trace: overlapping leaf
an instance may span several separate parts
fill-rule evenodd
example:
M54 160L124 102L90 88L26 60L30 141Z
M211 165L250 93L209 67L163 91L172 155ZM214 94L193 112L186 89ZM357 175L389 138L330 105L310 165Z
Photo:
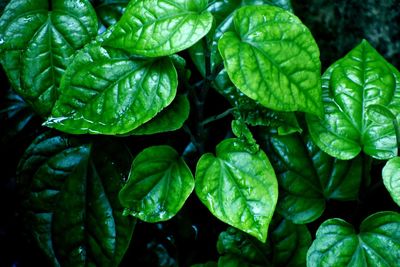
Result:
M11 0L0 19L0 59L14 89L41 115L48 115L58 97L57 89L64 71L71 62L76 51L81 48L97 34L97 19L93 8L88 0L74 0L70 1L60 0L49 1L45 0L30 1L22 0Z
M388 161L382 171L382 175L383 181L385 186L389 192L393 200L400 206L400 157L394 157Z
M276 177L274 172L265 153L260 150L256 152L252 151L244 142L237 139L227 139L220 143L216 149L216 156L209 153L203 155L198 162L196 170L196 181L195 190L198 197L214 216L227 223L246 232L264 242L267 236L268 227L275 209L278 194Z
M101 0L99 5L95 6L96 10L99 19L104 26L108 27L113 25L117 23L121 17L125 10L129 2L129 0Z
M288 136L276 136L271 138L271 161L277 173L280 188L277 209L284 217L291 220L296 223L308 223L318 218L324 212L326 199L347 200L357 199L362 173L362 164L360 158L350 161L344 161L333 158L321 151L311 140L310 136L290 135Z
M397 146L395 129L391 120L378 122L368 116L368 107L379 105L388 109L396 118L400 113L400 73L381 56L368 42L364 40L343 58L333 64L323 75L323 98L325 115L322 119L312 116L307 116L307 121L312 138L321 149L332 156L342 159L351 159L358 155L361 150L372 157L380 159L387 159L397 155Z
M40 246L55 266L117 266L121 260L129 244L135 221L122 215L123 209L118 200L118 193L127 175L131 158L129 152L122 146L117 143L101 142L93 145L65 136L46 134L37 138L27 150L19 165L19 182L25 186L26 199L25 206L27 208L33 234Z
M372 266L393 267L398 265L400 257L400 214L395 212L381 212L372 215L367 218L361 223L358 235L352 225L341 219L330 219L321 224L318 230L314 241L307 254L307 267L322 266L346 266L363 267Z
M146 222L156 222L168 220L174 216L181 208L193 190L194 186L194 181L192 173L184 161L172 147L166 146L155 146L143 150L135 159L132 164L132 167L127 184L123 187L119 195L120 201L130 214Z

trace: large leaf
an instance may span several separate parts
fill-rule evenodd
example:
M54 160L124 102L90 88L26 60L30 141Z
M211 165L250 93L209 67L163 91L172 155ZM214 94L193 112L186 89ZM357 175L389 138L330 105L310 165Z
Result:
M184 161L172 147L166 146L155 146L146 149L139 153L133 162L131 170L127 184L123 187L119 195L120 200L122 205L127 208L128 213L146 222L156 222L168 220L174 216L182 207L194 188L194 181L192 173Z
M392 267L398 266L400 255L400 214L393 212L381 212L372 215L367 218L361 223L358 235L352 225L341 219L330 219L321 224L318 230L314 241L307 254L307 267L320 266L343 266L365 267L369 266Z
M278 193L277 182L274 171L267 157L263 151L259 150L254 152L243 142L238 139L227 139L220 143L216 149L216 156L209 153L203 155L198 162L196 170L196 183L195 188L197 196L210 211L214 215L221 220L226 223L240 229L264 242L267 236L268 227L275 209Z
M0 59L14 89L41 115L48 115L58 97L57 89L64 71L71 62L75 53L93 38L97 33L97 19L93 8L88 0L73 0L69 1L61 0L38 0L34 1L18 0L12 0L6 8L0 20Z
M323 99L325 111L325 115L322 119L312 116L307 116L307 121L312 138L321 149L332 156L342 159L351 159L358 155L361 150L375 158L386 159L397 155L397 146L395 130L392 121L380 122L369 118L367 110L370 105L379 105L387 108L396 116L400 114L400 73L381 56L368 42L364 40L343 58L333 64L323 75Z
M117 143L101 142L91 145L65 136L46 134L37 138L27 150L19 165L19 180L21 184L25 185L27 198L25 203L30 219L33 236L55 266L117 266L121 260L129 244L135 221L122 215L123 209L118 200L118 193L127 175L131 158L130 153L122 146Z
M177 87L177 74L170 58L150 59L133 58L121 50L110 48L103 48L98 42L94 42L79 52L72 63L68 68L62 81L60 90L61 94L46 125L73 134L91 133L112 134L123 134L131 131L149 120L165 107L171 103L175 96Z
M219 50L223 59L225 67L231 80L244 94L269 108L281 111L302 111L318 115L322 114L319 50L311 34L298 18L288 11L272 6L246 6L237 10L233 18L234 22L235 32L226 32L221 38L218 43Z
M306 254L311 242L311 235L305 225L296 225L289 221L284 219L279 216L274 216L269 229L268 239L266 243L262 243L254 238L234 228L230 228L226 231L221 233L218 240L217 247L219 253L225 256L236 256L236 260L232 259L230 261L236 261L239 266L243 266L238 263L246 264L253 266L257 266L298 267L305 266L306 260Z
M400 206L400 157L394 157L387 162L382 171L382 175L383 181L385 186L389 192L393 200Z
M291 135L289 136L275 136L271 138L271 161L276 171L280 187L280 191L277 209L284 217L291 220L296 223L307 223L313 221L321 216L325 208L326 200L332 199L339 200L352 200L357 198L362 175L362 166L360 157L352 161L344 161L331 157L320 150L311 140L310 136Z
M204 11L207 5L208 0L177 0L173 1L165 0L149 0L145 1L131 1L121 19L116 25L115 31L106 39L105 44L117 48L124 49L134 54L151 57L156 57L174 54L191 46L207 34L211 27L213 18L210 12Z

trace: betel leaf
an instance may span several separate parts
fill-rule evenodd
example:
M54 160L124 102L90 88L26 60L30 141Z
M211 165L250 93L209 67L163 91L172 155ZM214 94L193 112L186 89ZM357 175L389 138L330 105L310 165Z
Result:
M395 203L400 206L400 157L394 157L387 162L382 171L382 176L384 184L386 188L389 192L391 196Z
M358 155L362 149L367 154L378 159L387 159L397 155L396 133L392 122L387 120L376 123L376 119L370 119L368 109L370 105L379 105L388 109L395 117L400 114L400 73L380 55L368 42L364 40L343 58L332 64L323 75L323 99L325 114L322 119L312 116L306 117L311 136L318 146L328 154L341 159L351 159Z
M302 111L318 115L322 114L319 50L310 32L297 17L288 11L272 6L246 6L237 10L233 18L234 22L235 32L226 32L218 42L218 47L224 62L225 67L230 78L237 88L250 98L257 101L266 107L281 111Z
M121 17L125 10L129 2L129 0L101 0L99 4L95 6L96 11L100 21L104 26L108 27L117 23Z
M19 183L24 185L26 200L24 205L28 214L32 233L39 245L55 266L118 266L129 244L135 221L122 215L123 209L118 200L118 193L128 173L131 156L125 147L116 142L104 141L99 141L93 144L83 142L75 138L47 133L38 137L27 150L19 165Z
M61 94L57 101L50 117L44 125L66 132L74 134L92 133L111 134L124 134L138 127L152 118L165 107L169 105L176 95L177 83L177 74L170 58L146 59L134 58L121 50L103 47L96 41L89 45L79 52L72 63L68 68L62 81L60 90Z
M73 0L69 1L59 0L38 0L34 1L18 0L12 0L7 6L0 20L0 60L14 89L41 115L48 116L58 96L58 88L63 73L72 60L75 53L93 38L97 33L97 20L95 12L89 1L85 0Z
M208 33L212 25L213 18L210 12L205 11L208 0L178 0L173 1L165 0L148 0L146 1L131 1L121 19L116 25L115 29L111 35L104 41L106 45L126 50L134 54L150 57L157 57L170 55L190 47Z
M190 109L190 104L188 98L184 95L178 95L170 105L163 110L155 117L146 123L142 125L127 134L134 135L149 135L164 132L173 131L181 128L187 119L189 115Z
M353 200L357 198L362 176L362 164L360 156L352 161L344 161L331 157L319 149L312 141L308 135L302 136L298 134L284 136L274 136L270 138L271 148L270 157L278 178L280 188L280 192L277 206L277 211L286 218L300 224L311 222L320 217L324 210L326 201L330 199L341 200Z
M306 254L308 249L311 244L311 236L306 226L294 224L288 220L284 219L279 216L274 216L269 229L268 238L266 243L262 243L254 238L234 228L229 228L224 232L219 235L217 246L218 252L224 256L235 256L235 261L232 257L230 261L239 263L247 264L251 266L257 266L296 267L305 266L306 262Z
M372 266L393 267L398 266L400 255L400 214L395 212L380 212L372 215L367 218L361 223L358 234L352 225L341 219L330 219L321 224L316 234L316 238L307 253L307 267L320 266L346 266L363 267Z
M273 215L278 195L277 183L274 171L267 157L264 152L260 150L254 152L242 141L238 139L226 139L219 144L216 148L216 157L210 153L205 154L199 159L196 170L196 179L195 190L197 195L201 201L210 211L215 216L222 221L243 231L255 237L265 243L267 235L268 227Z
M128 181L121 190L119 196L122 205L126 208L126 212L146 222L156 222L168 220L177 214L193 190L194 186L194 181L192 173L184 161L172 147L166 146L154 146L144 150L138 154L133 162Z

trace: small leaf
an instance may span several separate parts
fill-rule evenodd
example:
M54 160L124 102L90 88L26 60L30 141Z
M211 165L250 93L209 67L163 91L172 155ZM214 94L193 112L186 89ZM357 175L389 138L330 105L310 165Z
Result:
M167 220L175 216L182 207L194 188L194 181L192 173L184 161L172 147L166 146L155 146L146 149L139 153L133 162L130 175L127 183L122 189L119 195L120 201L130 214L146 222L158 222Z
M363 150L366 154L378 159L387 159L397 155L397 146L395 129L391 120L387 119L377 122L378 119L370 119L371 111L367 112L370 105L378 105L386 108L396 118L400 113L400 73L381 56L368 42L364 40L343 58L333 64L323 75L323 99L325 115L322 119L312 116L306 117L309 130L313 139L320 148L330 155L340 159L351 159L355 157Z
M325 208L325 203L327 199L344 200L352 200L357 198L358 194L358 190L361 182L362 170L361 157L351 161L344 161L333 158L323 152L313 143L308 135L302 136L298 135L278 136L271 137L271 151L270 153L271 161L276 171L280 187L280 191L277 207L277 211L286 218L291 220L295 223L300 224L308 223L313 221L320 217Z
M361 267L374 266L391 267L397 266L400 258L400 214L395 212L380 212L372 215L365 219L361 224L359 233L358 235L352 225L341 219L330 219L321 224L316 234L316 238L307 253L307 267L322 266L348 266Z
M257 101L266 107L280 111L302 111L318 115L322 114L320 70L319 52L318 47L309 31L296 16L289 12L273 6L247 6L239 9L235 12L234 19L235 32L226 32L221 38L218 43L219 50L223 59L225 67L230 78L237 88L250 98Z
M267 157L264 152L260 150L254 153L246 144L237 139L227 139L220 143L216 149L216 157L209 153L202 156L197 164L196 173L196 182L195 189L198 197L214 216L226 223L246 232L265 243L267 235L268 227L275 209L278 194L276 177Z
M386 188L389 192L391 196L395 203L400 206L400 157L394 157L387 162L382 171L382 176L384 184Z
M131 1L121 19L116 25L115 29L111 35L105 40L105 44L111 47L123 49L134 54L150 57L157 57L170 55L190 47L203 37L211 29L213 17L208 11L203 11L207 4L207 0L180 0L176 1L162 0L148 0L146 1Z
M41 115L48 116L58 96L58 88L63 74L68 65L72 62L75 52L81 48L97 34L97 20L95 12L89 1L85 0L57 1L50 1L53 6L49 6L49 0L37 0L33 1L19 0L12 0L7 6L0 20L0 60L8 76L13 88Z
M95 6L95 8L99 19L104 26L108 27L113 25L117 23L125 11L127 4L128 6L129 0L101 0L99 5Z
M177 73L171 61L168 57L156 59L145 59L133 58L121 50L100 47L99 42L93 42L78 53L73 62L67 69L60 88L61 95L52 111L52 115L44 125L66 132L74 134L92 133L111 134L124 134L133 130L151 119L165 107L169 105L176 95L177 83Z

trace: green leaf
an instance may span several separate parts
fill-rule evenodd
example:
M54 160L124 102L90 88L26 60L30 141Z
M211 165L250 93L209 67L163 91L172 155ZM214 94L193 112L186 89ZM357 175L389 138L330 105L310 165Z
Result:
M101 0L99 4L95 7L99 19L104 26L108 27L113 25L117 23L121 17L125 10L129 2L129 0Z
M189 116L190 109L190 105L189 101L185 95L178 95L174 100L168 107L163 110L155 117L146 123L133 130L133 131L127 134L131 135L149 135L164 132L173 131L181 128Z
M400 157L394 157L387 162L382 171L382 176L384 184L386 188L389 192L391 196L395 203L400 206Z
M305 266L306 262L306 254L308 249L311 244L311 235L305 225L297 225L278 216L274 216L269 229L268 238L266 243L262 243L254 238L240 231L233 228L228 228L227 231L221 233L218 239L217 248L219 253L225 256L235 256L239 262L251 266L271 266L282 267L286 266L295 267Z
M23 0L12 0L7 6L0 20L0 60L14 89L41 115L48 116L58 96L58 87L65 70L72 60L76 51L80 49L97 34L97 20L95 12L89 1L85 0L74 0L68 1L56 0L50 1L51 7L48 0L27 1Z
M194 188L194 181L192 173L184 161L172 147L166 146L154 146L144 150L138 154L133 163L127 184L122 189L119 196L122 205L127 208L126 212L146 222L158 222L167 220L175 216L182 207Z
M235 32L226 32L218 42L218 47L224 62L225 67L231 80L239 90L252 99L257 101L266 107L280 111L302 111L318 115L322 114L320 70L319 52L318 47L309 31L296 16L289 12L273 6L247 6L239 9L235 12L234 19Z
M333 64L323 75L323 98L325 115L322 119L312 116L306 116L311 136L318 146L328 154L341 159L351 159L358 155L362 149L367 154L378 159L387 159L397 155L396 133L392 122L384 121L377 123L377 119L370 119L368 115L368 107L372 105L385 106L396 118L400 113L400 73L381 56L368 42L364 40L343 58Z
M39 245L55 266L117 266L121 260L129 245L135 221L122 215L123 209L118 200L118 193L127 175L131 158L130 154L123 145L114 142L100 141L92 145L63 135L44 134L38 137L27 150L19 165L19 183L24 185L26 198L25 204L33 234Z
M367 107L367 115L370 120L377 124L386 124L393 123L393 121L397 119L396 118L392 112L387 108L385 106L373 104Z
M344 161L331 157L320 150L311 140L310 136L291 135L286 136L275 136L271 138L271 161L277 174L280 190L279 198L276 210L286 218L291 220L295 223L300 224L308 223L313 221L320 217L324 210L326 201L330 199L339 200L353 200L357 198L362 175L362 169L361 158L359 157L352 161Z
M278 195L277 183L274 171L267 157L263 151L252 152L250 148L242 141L238 139L227 139L220 143L216 149L216 156L209 153L203 155L198 162L196 170L196 182L195 189L198 197L214 216L226 223L239 229L255 237L263 242L266 240L268 228L270 222L274 211Z
M170 104L176 95L177 83L177 73L169 57L154 59L141 59L132 57L121 50L101 47L99 42L94 42L79 52L72 63L68 68L62 81L60 90L61 94L53 110L52 115L44 125L66 132L74 134L92 133L111 134L123 134L131 131L153 118L157 113Z
M321 224L318 230L314 241L307 254L307 267L320 266L344 266L365 267L370 266L393 267L398 265L400 257L400 214L395 212L380 212L372 215L365 219L361 224L358 235L352 225L341 219L330 219Z
M170 55L190 47L203 37L211 29L213 18L210 12L204 10L207 5L207 0L177 0L173 1L165 0L148 0L146 1L131 1L121 19L116 25L115 29L111 35L106 39L105 44L116 48L120 48L135 54L150 57L157 57Z

